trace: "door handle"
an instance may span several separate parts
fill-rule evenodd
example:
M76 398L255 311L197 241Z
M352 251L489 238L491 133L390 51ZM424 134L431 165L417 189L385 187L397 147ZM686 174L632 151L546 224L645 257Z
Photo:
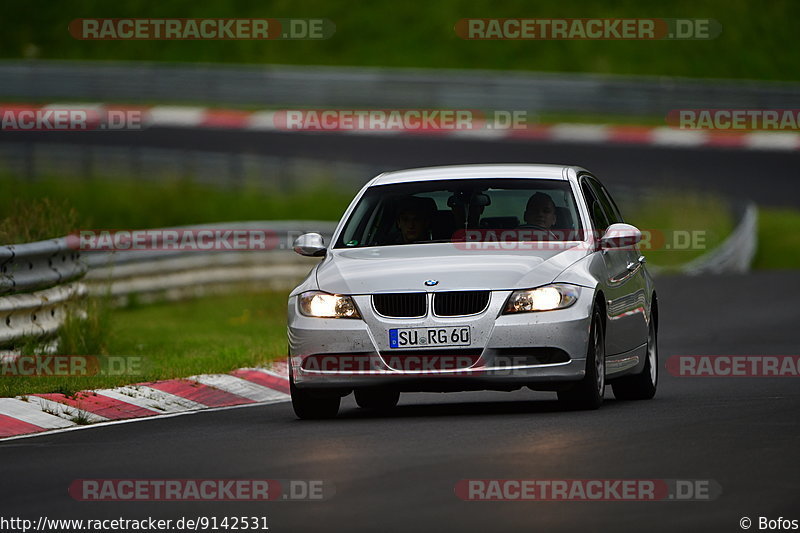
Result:
M638 263L630 262L627 265L627 270L632 271L636 269L638 265L636 264Z
M641 265L642 264L646 263L646 259L645 256L641 255L643 256L639 256L638 261Z

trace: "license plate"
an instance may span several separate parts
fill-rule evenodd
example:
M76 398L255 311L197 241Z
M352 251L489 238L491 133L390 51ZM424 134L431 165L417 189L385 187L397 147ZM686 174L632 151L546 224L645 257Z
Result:
M436 328L395 328L389 330L389 344L390 348L434 347L449 346L467 346L471 344L471 328L468 326L452 326L454 327Z

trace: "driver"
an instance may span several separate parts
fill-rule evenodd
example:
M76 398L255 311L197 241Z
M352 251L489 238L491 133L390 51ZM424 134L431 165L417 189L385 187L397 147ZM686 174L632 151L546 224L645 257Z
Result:
M399 200L397 211L396 225L400 231L400 239L399 243L404 244L432 240L430 228L433 215L433 207L430 199L411 196Z
M551 196L545 193L540 192L536 192L528 200L523 217L525 223L519 226L521 228L533 228L550 230L556 223L556 206Z

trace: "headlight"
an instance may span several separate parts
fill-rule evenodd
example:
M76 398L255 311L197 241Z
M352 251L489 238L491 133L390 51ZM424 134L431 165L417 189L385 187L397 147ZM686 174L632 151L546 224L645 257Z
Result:
M562 284L555 284L537 288L515 291L510 295L503 312L504 314L524 312L547 311L569 307L577 301L580 290L578 286Z
M299 308L301 313L306 316L324 318L360 318L360 316L354 302L351 297L342 295L336 295L318 291L312 291L299 294Z

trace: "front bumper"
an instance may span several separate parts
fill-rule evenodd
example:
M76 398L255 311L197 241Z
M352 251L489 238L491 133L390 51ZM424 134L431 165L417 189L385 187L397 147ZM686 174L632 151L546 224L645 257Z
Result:
M594 293L592 289L582 288L578 302L566 309L544 312L501 315L501 311L511 291L494 291L487 309L478 315L445 318L432 316L416 319L392 319L379 316L373 309L370 295L353 296L363 319L324 319L307 317L298 313L296 297L290 297L288 331L291 369L295 385L301 388L332 388L347 389L378 386L405 390L509 390L528 385L544 388L551 384L581 380L584 375ZM443 327L469 325L472 331L472 345L466 349L454 348L448 351L420 348L403 356L417 364L398 365L395 351L388 347L388 329L401 327ZM438 357L439 364L426 364Z

